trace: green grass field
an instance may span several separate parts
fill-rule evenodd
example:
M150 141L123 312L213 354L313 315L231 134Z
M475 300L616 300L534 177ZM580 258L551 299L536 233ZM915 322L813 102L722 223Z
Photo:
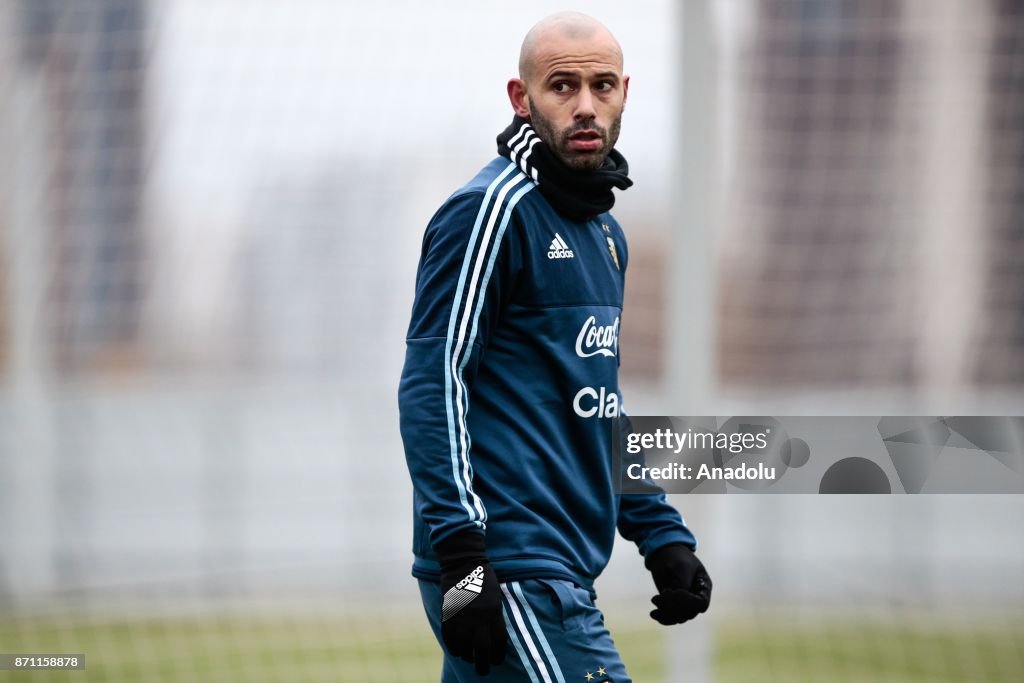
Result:
M0 672L0 680L29 681L212 681L260 683L266 681L357 681L361 683L437 682L440 662L437 649L421 620L409 618L368 621L319 616L236 616L145 619L103 619L92 617L0 618L0 652L77 652L87 654L86 672ZM715 670L718 681L904 681L942 683L957 681L1014 682L1024 681L1024 624L974 627L858 622L807 623L759 618L755 624L729 617L715 628ZM637 683L686 680L683 674L665 675L666 631L652 624L610 625L633 678Z

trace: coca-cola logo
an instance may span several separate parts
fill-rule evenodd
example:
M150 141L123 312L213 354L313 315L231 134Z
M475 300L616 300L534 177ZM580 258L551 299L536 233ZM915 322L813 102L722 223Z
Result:
M617 316L612 324L598 326L596 316L590 316L583 324L577 338L575 348L577 355L582 358L591 357L597 355L615 357L618 350L618 338L620 321Z

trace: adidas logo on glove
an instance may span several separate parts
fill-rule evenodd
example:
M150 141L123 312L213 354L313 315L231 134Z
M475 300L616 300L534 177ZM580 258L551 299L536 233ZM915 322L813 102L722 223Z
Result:
M484 570L483 566L479 566L446 592L443 597L442 614L442 621L446 621L462 609L478 596L483 591L483 582Z
M456 588L461 589L469 590L477 593L481 592L483 584L483 566L478 566L475 570L468 575L456 585Z
M549 259L569 259L574 258L574 253L563 240L557 232L551 244L547 255Z

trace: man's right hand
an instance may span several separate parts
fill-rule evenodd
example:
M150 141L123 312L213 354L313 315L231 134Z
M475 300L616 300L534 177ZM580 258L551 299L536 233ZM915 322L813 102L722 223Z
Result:
M450 655L475 664L477 675L488 674L491 666L499 664L504 660L507 637L502 612L501 591L497 578L486 557L483 535L467 532L445 540L435 547L441 565L442 617L442 639Z

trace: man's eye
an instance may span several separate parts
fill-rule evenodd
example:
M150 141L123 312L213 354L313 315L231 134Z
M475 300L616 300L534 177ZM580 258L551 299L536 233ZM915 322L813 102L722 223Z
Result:
M597 84L596 89L599 91L609 91L614 88L613 84L609 81L602 81Z
M563 93L568 92L571 88L570 84L566 82L558 82L553 85L554 92Z

